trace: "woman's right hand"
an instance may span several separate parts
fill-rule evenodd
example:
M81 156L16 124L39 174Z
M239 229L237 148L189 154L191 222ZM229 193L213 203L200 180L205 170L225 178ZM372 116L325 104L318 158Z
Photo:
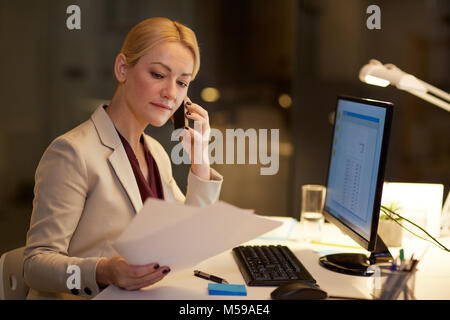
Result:
M112 284L126 290L136 290L153 284L163 279L169 272L170 268L166 266L161 267L158 263L153 263L146 265L137 266L129 265L121 256L117 256L110 258L103 258L98 262L96 270L96 279L99 286L102 287Z

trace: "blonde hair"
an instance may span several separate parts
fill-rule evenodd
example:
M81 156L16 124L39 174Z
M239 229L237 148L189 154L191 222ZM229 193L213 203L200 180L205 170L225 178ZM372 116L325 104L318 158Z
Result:
M132 28L126 37L120 53L124 53L128 66L134 66L143 55L151 48L163 42L179 42L186 46L192 53L194 57L194 66L192 75L192 79L194 79L200 67L200 53L195 33L188 27L176 21L161 17L157 17L144 20Z

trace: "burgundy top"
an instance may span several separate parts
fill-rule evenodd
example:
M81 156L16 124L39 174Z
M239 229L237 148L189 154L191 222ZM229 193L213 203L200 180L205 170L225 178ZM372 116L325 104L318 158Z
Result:
M148 197L164 199L164 195L160 176L158 168L156 163L149 150L144 142L143 135L141 135L140 141L144 148L144 153L148 168L148 183L140 169L139 163L131 147L126 139L117 131L124 147L132 168L135 177L138 185L143 204Z

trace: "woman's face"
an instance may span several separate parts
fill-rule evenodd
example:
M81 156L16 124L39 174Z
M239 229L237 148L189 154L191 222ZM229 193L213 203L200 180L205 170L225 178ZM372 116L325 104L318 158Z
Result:
M145 125L149 124L153 126L159 127L165 124L182 103L187 94L188 87L191 79L194 63L194 58L192 52L186 47L178 42L164 42L152 48L143 56L138 61L133 67L127 69L126 74L126 80L123 84L125 89L125 96L127 105L138 121Z

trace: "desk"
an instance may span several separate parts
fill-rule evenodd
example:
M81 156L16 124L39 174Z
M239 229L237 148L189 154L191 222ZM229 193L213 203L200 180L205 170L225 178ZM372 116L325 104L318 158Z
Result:
M98 295L95 299L104 300L114 299L119 300L243 300L263 300L270 299L270 294L276 287L253 287L247 286L247 296L208 296L208 281L194 276L192 271L196 269L222 277L232 284L245 284L245 283L230 250L202 262L194 268L171 274L155 285L136 291L127 291L111 286ZM363 249L348 248L309 243L301 239L303 225L297 224L294 235L290 240L282 241L262 240L256 239L244 244L247 245L263 245L278 244L287 245L311 273L321 288L328 292L328 296L335 296L368 299L372 299L370 294L372 281L371 277L362 277L346 275L330 271L320 266L317 259L328 251L341 252L358 252L369 253ZM450 254L430 244L430 246L423 259L418 265L418 271L416 277L416 288L415 292L417 299L450 299ZM323 231L322 242L343 244L351 246L358 246L353 240L339 231L334 225L326 223ZM428 242L419 239L407 238L403 242L405 257L409 257L415 251L417 257L423 252ZM440 240L445 246L450 247L450 238L444 238ZM395 258L398 254L399 248L390 248L390 252Z

